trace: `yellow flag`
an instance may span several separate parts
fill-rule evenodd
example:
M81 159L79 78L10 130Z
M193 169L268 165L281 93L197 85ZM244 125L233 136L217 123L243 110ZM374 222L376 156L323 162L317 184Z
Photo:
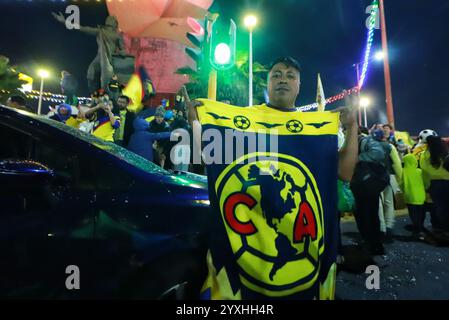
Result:
M316 101L317 105L318 103L318 111L324 111L325 109L326 103L326 99L324 93L324 91L321 79L320 74L318 74L317 92Z
M125 88L123 89L122 94L129 97L131 101L130 105L128 106L128 110L129 110L136 113L140 111L143 107L141 102L143 95L143 87L142 82L138 74L136 73L137 74L133 74Z
M125 88L123 89L122 94L127 96L132 100L128 108L129 111L137 113L143 109L142 100L145 96L150 96L155 94L155 89L151 80L145 69L141 65L131 77L128 82Z

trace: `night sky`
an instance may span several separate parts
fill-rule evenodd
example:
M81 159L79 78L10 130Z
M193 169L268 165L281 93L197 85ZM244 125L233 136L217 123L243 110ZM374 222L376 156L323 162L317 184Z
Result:
M352 65L363 59L367 33L365 22L368 16L364 11L372 0L216 0L211 11L220 13L222 17L233 18L239 27L239 42L247 46L246 35L242 22L245 13L251 11L259 16L260 23L254 33L254 60L267 64L278 56L290 55L299 60L302 66L302 85L298 106L314 102L316 93L316 73L321 73L326 97L336 94L343 89L353 87L356 83L356 73ZM449 2L445 0L385 0L389 43L393 98L397 129L416 135L421 129L434 128L441 136L449 136L449 81L447 75L449 71ZM88 65L96 53L96 38L74 31L69 31L52 18L51 11L64 11L70 1L63 2L47 0L0 0L0 6L0 54L8 56L13 64L21 65L24 71L33 76L39 65L51 66L52 73L57 76L63 68L70 71L80 80L82 95L88 95L85 77ZM372 61L363 92L373 99L374 103L369 112L368 123L386 122L385 92L382 63ZM107 13L106 5L90 0L89 4L78 1L81 11L81 24L93 26L103 23ZM45 86L53 92L59 92L59 79L55 77ZM380 30L376 30L373 51L381 48Z

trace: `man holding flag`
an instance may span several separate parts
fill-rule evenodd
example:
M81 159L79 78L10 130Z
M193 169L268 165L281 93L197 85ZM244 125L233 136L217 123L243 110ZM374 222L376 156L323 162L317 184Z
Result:
M269 69L268 82L269 103L245 108L236 107L209 100L194 101L189 104L189 120L197 133L202 131L204 141L214 140L204 147L203 158L207 166L210 201L216 223L210 226L210 250L207 257L209 274L202 291L202 298L210 299L333 299L335 292L336 265L335 264L338 234L337 203L337 177L350 181L357 159L357 126L354 110L343 109L339 119L347 129L346 145L337 152L338 112L301 112L294 106L300 87L300 66L294 59L289 57L276 60ZM220 154L224 155L226 161L220 161ZM217 141L225 141L219 148ZM218 132L223 138L217 137Z

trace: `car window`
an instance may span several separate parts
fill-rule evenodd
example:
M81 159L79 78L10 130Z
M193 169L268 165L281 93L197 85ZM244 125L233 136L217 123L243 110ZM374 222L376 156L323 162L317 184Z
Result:
M41 116L31 115L35 119L57 128L79 139L87 142L111 154L120 159L125 161L134 166L149 173L157 173L166 175L170 175L170 173L148 160L128 150L113 143L98 138L75 128L70 127L62 123Z
M0 148L0 159L31 159L42 163L55 171L62 182L67 181L78 184L80 187L95 188L99 190L125 190L132 187L136 182L129 174L113 163L115 158L103 157L91 157L85 152L77 152L60 137L54 137L45 130L40 134L31 134L19 125L10 122L0 123L0 136L7 139L1 141ZM165 175L171 174L145 159L119 146L102 140L63 124L49 119L39 119L47 123L97 147L141 169L151 173L161 173Z
M89 165L89 161L79 161L79 155L69 146L65 146L57 144L50 140L44 139L38 136L30 134L0 123L0 136L4 138L1 143L0 159L8 159L33 160L41 163L54 171L59 181L69 183L73 186L84 188L95 188L94 179L91 179L91 170Z
M119 166L115 166L111 163L97 161L99 162L92 162L93 167L95 168L96 186L97 190L101 191L105 190L118 191L122 190L127 191L137 183L132 176L128 174Z
M1 139L0 148L0 159L29 159L30 155L32 138L30 134L18 130L14 130L0 123L0 135Z

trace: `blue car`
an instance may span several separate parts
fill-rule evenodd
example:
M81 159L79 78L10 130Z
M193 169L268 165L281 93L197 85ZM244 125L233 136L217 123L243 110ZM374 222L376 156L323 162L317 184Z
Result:
M139 156L121 147L44 117L0 105L0 298L82 299L103 298L196 299L206 276L207 228L211 218L206 180L204 176L180 172L168 172Z

